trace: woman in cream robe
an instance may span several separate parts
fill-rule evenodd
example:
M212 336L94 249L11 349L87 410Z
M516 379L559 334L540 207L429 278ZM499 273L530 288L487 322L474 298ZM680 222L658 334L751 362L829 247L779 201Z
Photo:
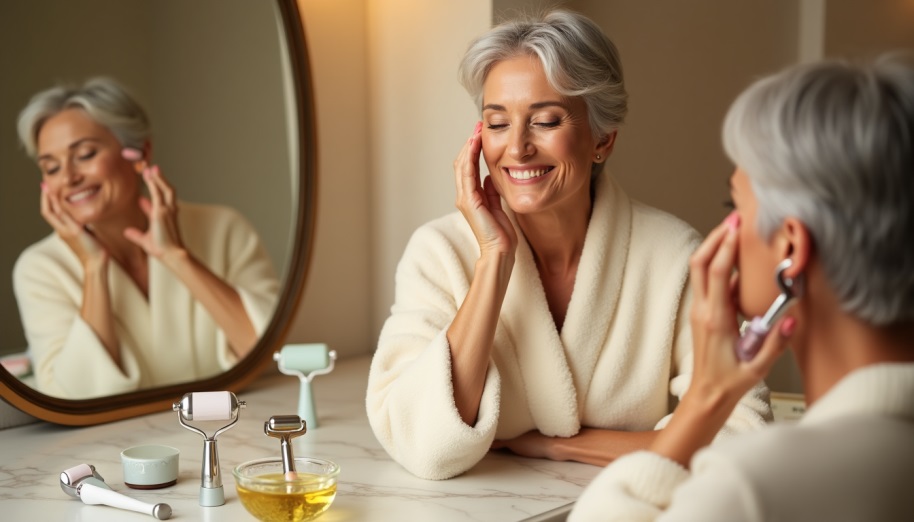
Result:
M196 380L215 375L232 367L239 359L228 345L226 337L203 306L193 298L186 286L158 261L151 262L148 300L118 265L111 265L108 275L118 337L120 341L126 372L114 365L98 338L78 313L83 297L82 269L76 256L57 234L52 234L22 252L14 268L14 287L24 326L38 390L50 395L69 398L86 398L127 392L150 387ZM266 329L274 309L279 286L271 261L251 224L235 210L220 206L180 203L179 224L186 247L237 291L258 335Z
M18 116L19 138L41 172L40 213L55 232L21 254L14 271L15 290L39 391L75 400L209 377L228 368L253 348L273 309L279 287L272 266L253 228L237 213L225 208L182 203L152 158L150 123L143 108L114 80L94 77L80 86L60 85L35 94Z
M612 149L627 106L620 62L614 45L593 22L580 15L560 9L541 18L509 21L494 28L472 43L461 64L461 81L481 107L482 117L453 164L459 211L423 226L413 236L397 269L395 303L381 333L368 380L367 407L370 423L379 441L395 460L417 476L443 480L473 467L494 446L525 456L605 464L620 455L646 447L668 420L671 404L688 388L692 361L689 325L682 311L687 308L688 257L700 240L695 231L674 217L630 200L602 168ZM727 424L733 432L761 427L770 412L761 383L744 400ZM482 180L479 160L484 159L490 175Z

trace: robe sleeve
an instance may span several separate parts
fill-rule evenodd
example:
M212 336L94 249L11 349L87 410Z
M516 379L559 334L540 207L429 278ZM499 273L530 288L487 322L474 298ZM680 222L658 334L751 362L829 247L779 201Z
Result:
M49 395L71 399L81 399L128 392L138 389L141 381L141 372L133 352L126 340L119 339L124 373L114 362L94 331L80 316L81 303L73 299L65 289L68 268L49 257L26 251L19 259L14 268L14 289L23 324L38 390ZM77 280L68 284L79 284Z
M690 386L693 367L693 347L691 327L689 320L689 311L691 304L691 288L686 284L685 294L681 300L676 322L676 333L673 349L673 374L670 381L670 394L678 400L682 399ZM760 381L743 396L718 434L716 440L737 434L756 430L773 420L769 397L769 391L764 382ZM661 429L668 424L675 412L665 416L656 424L655 429Z
M677 463L649 451L640 451L619 458L602 471L586 489L576 503L569 517L569 522L610 521L628 521L689 522L700 520L706 522L761 521L760 510L748 478L729 459L716 457L701 460L702 450L693 461L695 471L691 474Z
M468 288L467 274L453 245L438 233L423 227L413 235L397 268L395 302L380 335L378 347L371 364L366 401L368 417L377 439L394 460L419 477L429 479L446 479L464 472L480 461L490 448L498 422L500 379L494 363L489 364L476 425L470 426L463 422L456 407L452 382L450 350L446 333Z

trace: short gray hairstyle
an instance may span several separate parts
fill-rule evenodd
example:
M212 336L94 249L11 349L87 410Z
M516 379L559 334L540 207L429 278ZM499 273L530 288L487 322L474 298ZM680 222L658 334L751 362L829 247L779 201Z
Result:
M123 146L142 149L151 134L149 119L141 105L115 80L104 77L96 77L88 80L81 86L67 85L59 85L35 94L19 114L17 128L20 141L29 156L35 158L37 154L37 138L42 126L51 117L69 108L81 108L94 120L108 129Z
M594 137L605 137L622 124L627 112L627 94L625 90L621 62L617 48L595 23L583 15L565 10L554 10L541 16L526 16L499 24L470 43L459 67L459 80L481 109L483 84L491 68L500 61L522 55L535 55L541 60L549 85L563 96L583 98L587 107L589 120Z
M826 275L846 311L877 327L914 321L914 55L890 53L864 65L834 60L796 66L756 82L733 102L723 126L723 144L730 159L747 173L758 202L757 230L768 239L787 216L796 217L810 229Z

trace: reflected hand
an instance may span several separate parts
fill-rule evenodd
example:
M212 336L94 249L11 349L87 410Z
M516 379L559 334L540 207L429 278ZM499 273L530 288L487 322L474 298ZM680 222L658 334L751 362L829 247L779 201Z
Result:
M160 260L164 260L174 254L184 252L184 246L181 237L177 220L177 208L175 191L162 176L158 166L144 167L142 174L150 194L151 200L143 197L139 201L141 208L149 220L148 228L144 233L133 227L124 230L125 237L142 248L147 254Z
M471 227L478 242L483 255L488 252L502 254L509 254L513 257L517 244L517 234L511 222L501 206L501 198L490 176L481 184L479 164L481 149L481 121L476 126L473 134L461 150L454 162L454 168L456 180L456 205Z
M721 393L733 404L746 392L767 375L774 363L786 348L786 338L792 329L793 319L786 318L773 328L756 357L752 361L740 362L733 351L739 335L737 320L737 301L736 297L737 277L735 271L738 245L737 236L739 216L734 213L727 220L712 231L690 259L690 278L693 295L690 317L694 346L694 373L691 387L716 396Z
M40 212L42 216L51 226L58 235L72 250L85 268L106 268L109 257L108 252L89 229L75 220L63 207L59 195L49 190L46 184L41 183Z

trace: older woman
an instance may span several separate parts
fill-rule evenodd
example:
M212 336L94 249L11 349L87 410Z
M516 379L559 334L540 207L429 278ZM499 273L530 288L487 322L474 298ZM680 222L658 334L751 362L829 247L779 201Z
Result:
M872 65L857 66L835 61L798 66L753 84L731 107L724 128L724 145L737 168L730 181L736 211L708 237L692 258L693 318L696 363L692 386L671 422L647 452L639 452L615 461L586 489L570 520L780 520L879 521L914 520L914 506L909 493L914 473L914 235L914 57L884 57ZM809 408L798 424L768 428L702 451L743 393L769 370L788 342L800 369ZM734 355L737 311L752 317L763 313L778 293L773 277L779 264L788 280L805 282L787 316L775 325L755 359L741 364ZM731 295L731 270L738 269L738 297Z
M79 87L55 87L36 94L20 114L17 130L28 154L36 160L42 175L40 213L55 231L23 252L14 267L14 287L40 392L73 399L127 392L142 388L199 379L224 371L251 350L270 318L279 286L272 265L253 228L240 214L228 208L180 202L157 166L151 165L150 125L144 111L119 84L109 79L96 78ZM144 184L150 197L140 195Z
M460 474L475 465L494 444L526 456L604 464L623 453L646 447L669 418L671 396L680 397L687 389L692 363L689 323L681 313L687 302L688 257L700 241L695 231L674 217L631 200L613 180L601 172L626 111L626 97L617 50L593 22L575 13L555 11L541 19L510 22L497 26L471 44L461 64L461 80L482 109L482 118L454 163L458 211L423 226L412 237L397 270L396 301L382 331L369 375L367 410L374 433L393 458L419 477L441 479ZM762 425L770 412L760 384L736 411L727 427L738 432ZM479 154L484 156L490 175L480 182Z

